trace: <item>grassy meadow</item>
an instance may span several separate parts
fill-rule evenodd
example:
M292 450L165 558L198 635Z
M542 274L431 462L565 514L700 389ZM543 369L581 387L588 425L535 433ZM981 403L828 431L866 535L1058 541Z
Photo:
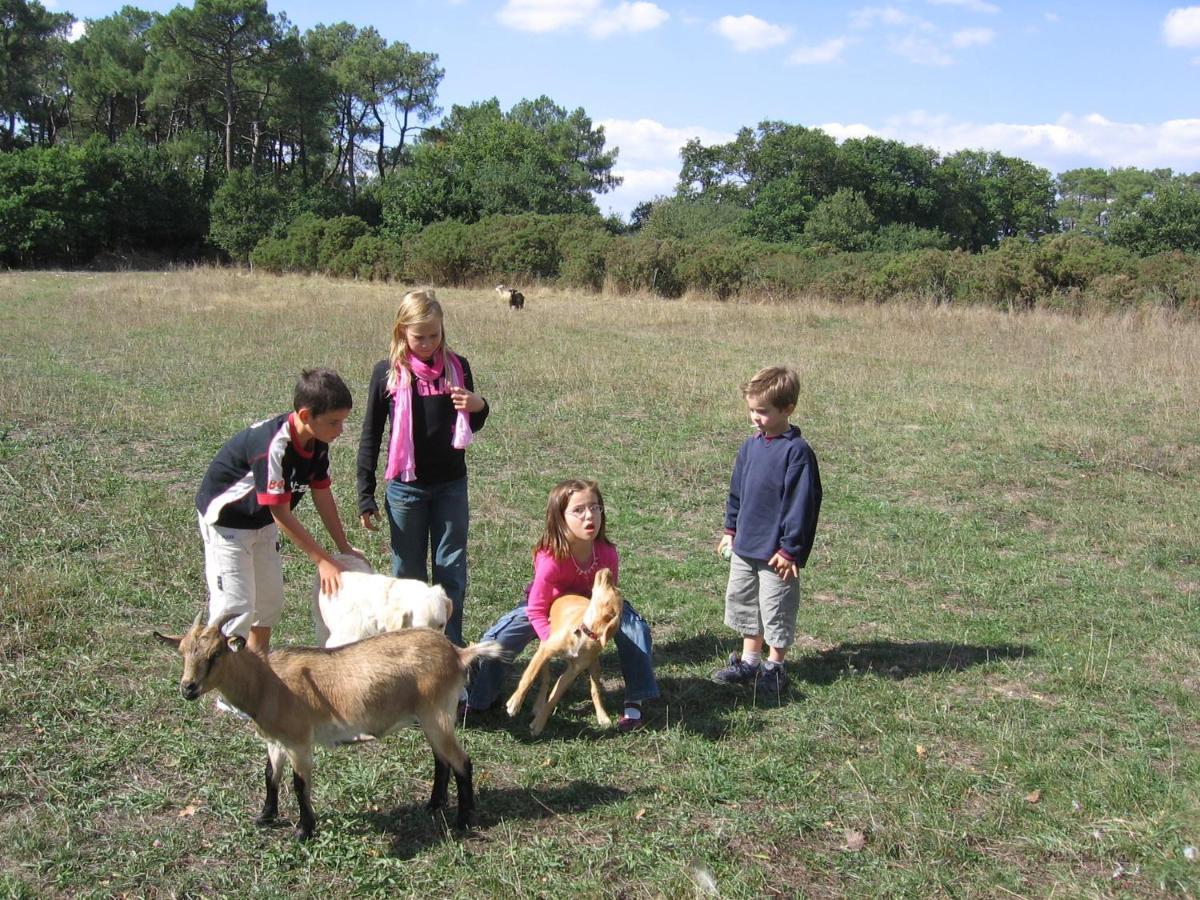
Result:
M206 599L192 494L214 451L238 428L287 408L301 366L333 365L362 398L373 363L384 355L400 288L204 269L174 273L0 275L0 805L0 895L16 896L827 897L1194 896L1200 888L1200 364L1200 327L1149 317L1078 319L913 306L762 305L604 297L528 289L526 312L513 314L490 290L442 290L450 344L468 357L493 414L470 451L472 522L466 632L473 640L520 596L551 484L564 476L594 476L604 489L626 595L652 624L662 696L639 734L598 730L583 683L577 683L540 740L499 711L470 718L461 736L476 765L478 827L459 835L424 810L433 769L421 732L410 728L377 743L318 752L313 796L319 831L302 846L288 828L256 829L264 751L252 728L178 694L180 662L149 635L186 629ZM802 577L801 640L789 660L792 687L778 703L707 679L739 641L721 622L727 565L714 553L734 451L751 429L737 388L762 364L792 363L804 381L797 420L821 460L825 499L816 550ZM310 564L292 547L287 557L288 606L275 643L311 643ZM336 495L346 521L354 522L358 412L333 450ZM348 529L379 567L387 566L386 535ZM621 698L613 653L605 666L610 712ZM288 778L280 805L285 826L296 816ZM320 529L309 500L301 516Z

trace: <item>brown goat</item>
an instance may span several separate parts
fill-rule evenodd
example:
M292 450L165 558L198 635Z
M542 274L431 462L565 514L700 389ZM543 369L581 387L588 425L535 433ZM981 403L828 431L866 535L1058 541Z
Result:
M354 740L361 735L382 736L400 725L418 722L435 756L433 792L426 809L435 810L447 805L449 774L454 771L458 800L457 828L468 828L474 804L472 764L453 733L457 704L468 666L477 658L502 658L503 651L497 642L482 642L460 650L440 633L424 628L385 633L334 649L296 648L273 650L267 658L245 648L245 639L221 631L233 615L204 628L199 616L183 638L154 633L155 638L178 649L185 663L179 689L184 699L195 700L214 689L230 703L250 716L267 745L266 798L255 824L266 825L275 819L278 809L278 789L285 755L293 767L293 785L301 815L296 837L307 840L316 826L310 799L314 744L333 745Z

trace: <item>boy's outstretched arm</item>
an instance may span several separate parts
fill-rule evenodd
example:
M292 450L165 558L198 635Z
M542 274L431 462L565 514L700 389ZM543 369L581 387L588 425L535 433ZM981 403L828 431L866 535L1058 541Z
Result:
M336 594L340 588L340 573L345 568L335 561L312 536L287 505L271 506L272 516L279 527L317 566L322 591L328 594ZM346 543L343 531L341 539L345 547L339 546L341 552L354 552ZM314 502L320 513L321 505L316 496L321 490L313 490ZM325 521L325 514L321 513L322 520ZM341 531L340 520L337 528ZM333 515L337 515L335 505ZM327 489L323 492L329 494Z
M350 545L345 533L335 498L331 490L327 488L312 488L311 493L314 504L327 532L340 552L347 553L365 559L361 553Z

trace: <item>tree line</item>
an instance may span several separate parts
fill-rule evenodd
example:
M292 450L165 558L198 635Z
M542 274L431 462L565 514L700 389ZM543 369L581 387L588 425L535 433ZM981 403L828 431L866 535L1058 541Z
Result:
M100 253L146 252L179 259L217 253L245 262L257 255L267 267L297 269L293 236L320 232L366 239L363 259L342 269L360 277L409 277L398 261L478 234L544 241L546 222L559 222L566 244L585 248L582 281L596 283L597 246L614 237L636 247L625 255L604 245L615 271L630 271L669 246L722 247L725 252L673 266L649 259L650 289L669 294L677 289L668 272L725 296L754 280L722 276L717 262L755 260L755 272L790 257L825 271L831 254L871 255L870 271L880 272L878 259L930 253L983 252L1074 236L1074 249L1094 246L1135 257L1200 250L1200 175L1135 169L1078 169L1058 174L998 152L966 150L948 154L875 136L838 142L820 130L782 122L762 122L723 145L686 144L675 192L638 206L628 222L601 216L595 198L617 186L617 152L583 109L568 110L544 95L503 110L495 98L442 110L437 95L444 74L436 54L385 39L372 27L321 24L302 32L262 0L200 0L159 15L130 6L88 23L81 36L70 41L73 17L31 0L0 0L0 263L11 266L85 263ZM459 248L472 264L418 269L482 278L480 259L504 259L508 276L554 277L555 265L511 266L522 254L483 252L472 246ZM542 216L538 229L495 226L496 216ZM872 290L895 281L894 272L874 278Z

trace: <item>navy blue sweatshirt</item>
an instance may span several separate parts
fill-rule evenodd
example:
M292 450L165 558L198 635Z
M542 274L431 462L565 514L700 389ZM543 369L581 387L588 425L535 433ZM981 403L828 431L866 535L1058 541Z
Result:
M759 433L747 439L740 448L735 461L725 515L725 531L733 536L733 549L740 557L768 561L777 551L803 568L812 550L822 497L822 491L817 458L798 428L793 425L781 435L769 439Z

